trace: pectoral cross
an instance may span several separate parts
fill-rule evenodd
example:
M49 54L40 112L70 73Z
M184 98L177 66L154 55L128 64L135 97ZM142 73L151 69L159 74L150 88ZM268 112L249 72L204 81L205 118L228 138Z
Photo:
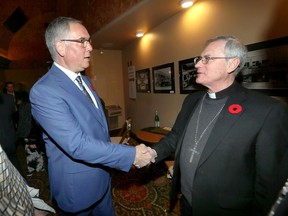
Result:
M192 163L193 159L195 154L199 154L199 152L195 150L197 149L195 148L189 150L192 152L191 155L189 162Z

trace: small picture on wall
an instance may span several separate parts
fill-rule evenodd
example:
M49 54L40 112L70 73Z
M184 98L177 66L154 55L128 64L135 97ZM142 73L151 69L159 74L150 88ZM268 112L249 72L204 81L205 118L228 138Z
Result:
M174 72L174 63L169 63L167 64L166 64L158 66L152 68L153 74L153 89L154 93L169 93L171 94L175 93L175 89Z
M136 71L136 86L137 92L150 93L151 93L150 80L150 69L148 68L146 69L144 69Z
M194 58L189 58L191 59L187 59L179 61L179 71L180 79L179 77L180 85L180 93L183 94L188 94L193 92L194 91L204 89L204 87L203 86L198 84L195 82L197 74L197 73L194 62Z

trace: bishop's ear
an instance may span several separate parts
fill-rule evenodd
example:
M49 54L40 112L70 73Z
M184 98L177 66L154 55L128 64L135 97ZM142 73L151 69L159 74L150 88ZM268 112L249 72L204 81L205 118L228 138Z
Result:
M235 71L239 65L240 63L240 59L236 57L237 58L229 59L227 65L227 70L229 74Z

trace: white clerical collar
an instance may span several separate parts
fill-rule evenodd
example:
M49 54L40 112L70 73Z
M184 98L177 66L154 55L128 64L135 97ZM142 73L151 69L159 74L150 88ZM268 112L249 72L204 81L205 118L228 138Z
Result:
M210 99L216 99L216 93L212 92L208 92L210 91L207 92Z

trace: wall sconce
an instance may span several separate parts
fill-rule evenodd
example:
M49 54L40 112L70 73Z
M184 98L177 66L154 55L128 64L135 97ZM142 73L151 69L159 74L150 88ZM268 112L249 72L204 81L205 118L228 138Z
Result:
M144 36L144 32L142 31L137 31L136 33L136 37L143 37Z
M187 8L192 6L194 2L195 1L189 0L183 0L179 2L181 3L180 4L182 8Z

